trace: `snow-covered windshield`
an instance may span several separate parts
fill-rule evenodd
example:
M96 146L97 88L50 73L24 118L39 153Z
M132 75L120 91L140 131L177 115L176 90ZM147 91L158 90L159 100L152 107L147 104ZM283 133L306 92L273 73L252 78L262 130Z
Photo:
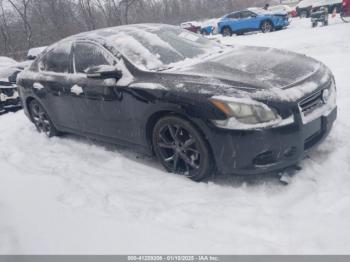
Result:
M150 70L154 70L164 68L173 64L184 60L188 58L193 58L203 56L223 49L224 47L216 42L173 26L160 27L134 28L126 30L121 30L120 32L113 36L112 41L116 48L134 64L141 69Z

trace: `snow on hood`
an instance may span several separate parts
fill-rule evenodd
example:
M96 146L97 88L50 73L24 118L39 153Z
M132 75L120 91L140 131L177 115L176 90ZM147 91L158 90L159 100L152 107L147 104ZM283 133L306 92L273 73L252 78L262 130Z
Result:
M13 59L8 57L2 56L0 56L0 67L12 66L16 64L18 62Z
M216 89L220 94L237 95L237 88L258 99L269 99L293 101L302 97L306 94L312 92L330 80L332 76L329 70L321 63L311 58L298 54L286 51L270 48L243 46L245 47L234 47L230 52L226 52L218 56L209 58L207 60L187 65L182 64L169 71L178 74L202 76L206 78L207 83L213 84L213 80L217 85L221 86L221 90Z

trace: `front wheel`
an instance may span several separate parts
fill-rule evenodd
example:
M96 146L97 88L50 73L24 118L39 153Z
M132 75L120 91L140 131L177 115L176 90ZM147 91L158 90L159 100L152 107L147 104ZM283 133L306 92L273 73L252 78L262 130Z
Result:
M224 37L228 36L232 36L233 32L232 31L229 27L226 27L222 29L222 34Z
M41 105L40 103L35 100L34 100L30 102L29 107L30 114L33 121L38 131L38 132L43 133L48 137L52 137L58 135L58 132L52 123L47 113Z
M267 33L272 31L273 30L273 26L271 22L269 21L263 21L260 27L262 33Z
M200 181L209 176L213 169L213 163L209 147L207 143L204 139L201 133L197 130L195 126L185 119L175 116L169 116L161 119L157 122L153 130L152 142L155 153L159 160L168 172L174 173L186 176L195 181Z

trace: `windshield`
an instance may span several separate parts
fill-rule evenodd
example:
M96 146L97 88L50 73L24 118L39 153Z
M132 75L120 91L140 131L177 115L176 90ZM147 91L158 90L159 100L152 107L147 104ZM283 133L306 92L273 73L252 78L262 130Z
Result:
M184 60L203 56L222 50L224 47L216 42L190 32L181 29L177 27L169 26L162 26L164 27L154 26L156 27L138 28L130 28L126 30L122 30L114 36L112 40L116 48L134 64L141 69L152 70L163 69L161 68L169 67L173 64Z

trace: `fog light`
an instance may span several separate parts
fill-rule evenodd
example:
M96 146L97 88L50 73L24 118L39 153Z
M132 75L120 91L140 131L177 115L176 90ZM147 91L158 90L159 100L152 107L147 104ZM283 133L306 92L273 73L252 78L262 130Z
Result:
M285 150L284 151L283 155L286 157L289 157L287 158L294 156L297 151L297 148L295 147L290 147Z
M255 166L263 166L270 165L276 162L276 159L272 151L266 151L262 153L258 155L257 155L253 161L253 162Z
M325 89L322 94L322 99L325 104L327 104L328 101L330 97L330 91L327 89Z

